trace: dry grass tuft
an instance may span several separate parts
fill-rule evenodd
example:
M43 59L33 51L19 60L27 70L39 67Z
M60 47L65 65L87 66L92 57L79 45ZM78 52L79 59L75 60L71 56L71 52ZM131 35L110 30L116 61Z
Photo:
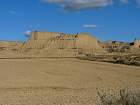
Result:
M116 89L103 90L99 90L99 88L97 92L98 96L98 100L97 105L140 105L140 89L132 89L127 88L123 89L114 90Z

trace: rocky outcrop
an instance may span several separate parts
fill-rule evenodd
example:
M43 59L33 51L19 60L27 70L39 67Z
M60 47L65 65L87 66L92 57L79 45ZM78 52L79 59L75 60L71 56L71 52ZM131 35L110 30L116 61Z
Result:
M74 35L70 34L59 33L49 32L32 32L31 36L27 42L25 43L24 44L21 50L21 52L27 55L31 56L54 57L73 57L82 56L86 54L103 53L104 51L99 45L97 39L93 37L86 33L82 33Z
M19 48L20 50L23 44L22 42L14 41L0 41L0 58L6 58L15 57L19 55Z
M0 50L17 50L21 47L23 43L22 42L14 41L0 41Z
M132 53L136 54L134 53L140 54L140 40L138 39L135 40L135 41L131 43L131 48L130 46L131 50L131 54Z
M136 48L140 48L140 40L136 40L134 43L134 47Z
M112 41L106 42L108 43L98 41L95 37L92 36L87 33L71 34L60 33L54 32L40 32L34 31L36 32L32 32L31 35L27 41L23 43L24 42L0 41L0 58L15 58L42 57L85 57L84 59L96 60L97 61L117 62L119 63L122 62L129 64L139 64L140 44L140 40L135 40L132 44L123 42ZM131 56L132 55L137 55L135 56ZM129 56L124 56L127 55Z
M140 40L135 40L134 43L135 44L131 47L134 49L140 49Z

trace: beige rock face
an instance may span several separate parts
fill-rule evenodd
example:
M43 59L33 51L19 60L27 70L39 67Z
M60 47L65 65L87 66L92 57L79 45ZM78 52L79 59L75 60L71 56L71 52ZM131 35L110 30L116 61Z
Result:
M1 58L5 57L3 58L7 57L8 58L17 56L18 54L19 49L22 47L23 43L22 42L10 41L0 41L0 58Z
M101 45L100 47L99 45L96 38L89 35L90 34L84 33L80 33L77 41L77 48L82 50L84 54L88 54L99 53L103 53L104 52L102 48L101 49Z
M22 43L21 42L9 41L0 41L0 50L18 50L22 45Z
M74 57L84 54L102 53L104 52L102 48L98 45L97 39L93 37L86 33L82 33L75 35L59 33L49 32L32 32L31 36L27 42L23 45L22 49L22 53L28 54L34 56L34 55L39 56L59 57Z
M140 53L140 40L135 40L134 43L133 47L132 45L131 48L131 52L134 53Z
M136 48L140 48L140 40L136 40L134 43L134 47Z

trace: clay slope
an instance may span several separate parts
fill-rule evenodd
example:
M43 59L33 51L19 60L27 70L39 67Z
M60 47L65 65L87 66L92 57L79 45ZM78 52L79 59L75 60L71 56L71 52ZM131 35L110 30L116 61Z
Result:
M21 50L21 53L25 54L27 56L52 57L74 57L86 55L88 54L103 53L104 51L99 45L97 39L93 37L86 33L82 33L74 35L61 33L45 32L32 32L31 36L28 41L24 44Z
M140 40L136 40L132 43L135 45L131 46L131 51L132 53L136 53L140 54Z
M19 55L19 49L22 47L23 43L22 42L12 41L0 41L0 58L6 58L15 57Z

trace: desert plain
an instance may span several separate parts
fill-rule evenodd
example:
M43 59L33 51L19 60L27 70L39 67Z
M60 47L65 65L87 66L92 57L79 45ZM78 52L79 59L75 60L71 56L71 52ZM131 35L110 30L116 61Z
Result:
M96 104L97 88L110 88L129 87L140 88L140 67L124 65L92 61L80 60L76 58L37 58L35 59L0 59L0 104L3 105L94 105Z

